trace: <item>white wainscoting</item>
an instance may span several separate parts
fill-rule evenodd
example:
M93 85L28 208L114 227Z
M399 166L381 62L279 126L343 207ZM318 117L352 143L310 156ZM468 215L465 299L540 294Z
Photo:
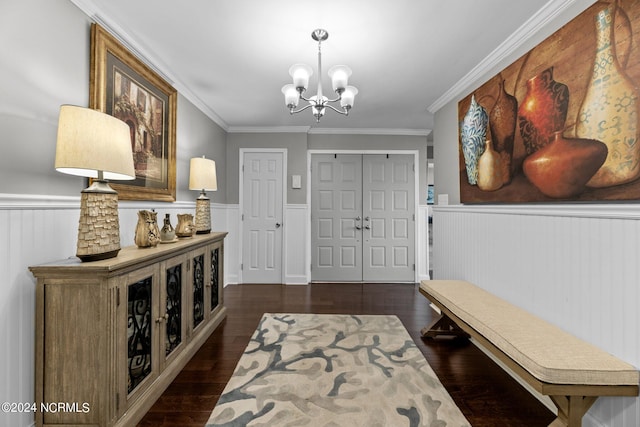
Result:
M433 222L433 258L434 278L467 280L555 324L577 336L640 368L640 207L635 204L605 205L501 206L435 206ZM585 427L627 427L640 425L640 398L601 397L582 420Z
M429 272L429 230L428 222L429 216L429 205L418 205L418 213L416 223L416 237L417 241L416 260L416 267L417 281L428 280L430 279Z
M289 204L285 206L284 225L284 234L285 250L283 262L284 280L285 284L308 284L310 278L306 252L307 249L309 210L307 205L295 204Z

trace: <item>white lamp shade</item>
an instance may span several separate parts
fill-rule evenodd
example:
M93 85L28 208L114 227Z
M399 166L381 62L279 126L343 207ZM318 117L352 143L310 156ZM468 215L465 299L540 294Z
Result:
M351 69L344 65L337 65L329 68L328 74L332 81L332 86L334 91L342 90L346 88L348 83L348 80L352 73Z
M56 170L67 174L95 178L99 177L98 171L103 172L103 178L109 180L130 180L135 178L135 173L132 150L130 128L126 123L110 115L91 109L63 104L60 109L57 138L55 165Z
M215 161L203 157L199 158L191 158L190 163L189 190L217 190L217 181Z
M346 107L350 108L353 106L355 95L359 94L358 93L358 89L353 86L347 86L341 96L341 100L340 103L342 107Z
M289 68L289 73L293 79L293 84L295 88L303 88L306 90L308 87L309 79L313 72L312 68L305 64L294 64Z
M288 84L284 86L281 90L285 97L285 105L290 108L293 107L297 107L299 100L299 94L293 84Z

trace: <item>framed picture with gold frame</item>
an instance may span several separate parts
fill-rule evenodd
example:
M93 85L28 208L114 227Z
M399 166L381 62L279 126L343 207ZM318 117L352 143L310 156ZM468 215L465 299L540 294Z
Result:
M91 28L90 101L90 107L106 113L120 119L129 125L136 176L135 180L109 183L117 191L120 200L149 200L174 202L176 198L176 133L177 91L147 65L129 51L112 35L99 25L94 23Z

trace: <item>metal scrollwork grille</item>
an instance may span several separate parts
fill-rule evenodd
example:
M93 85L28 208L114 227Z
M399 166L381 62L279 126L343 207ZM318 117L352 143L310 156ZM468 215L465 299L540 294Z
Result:
M204 255L200 255L193 258L193 314L194 328L198 326L204 319Z
M152 361L151 363L152 350L151 348L152 324L151 318L152 296L151 290L152 284L152 278L149 277L128 286L128 330L127 334L128 340L128 393L131 393L151 372Z
M219 302L219 250L220 249L216 248L211 251L211 290L211 309L212 311L218 306Z
M165 356L168 356L182 341L181 331L182 317L182 303L181 299L182 287L182 265L180 264L166 270L166 315L167 313L166 327Z

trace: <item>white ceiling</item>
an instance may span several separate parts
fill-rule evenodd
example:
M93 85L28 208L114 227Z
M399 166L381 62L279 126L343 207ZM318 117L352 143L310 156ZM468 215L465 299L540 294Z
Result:
M184 0L70 0L88 15L116 34L124 43L156 68L181 93L227 130L234 131L250 128L292 128L312 126L314 132L342 129L346 132L367 129L371 131L428 134L433 126L433 107L478 65L495 55L504 42L534 25L545 10L557 8L561 0L314 0ZM316 93L317 42L311 39L311 33L316 27L329 31L329 39L322 43L323 87L331 89L326 70L334 64L346 64L354 70L350 82L360 90L349 118L329 111L318 125L308 111L291 116L285 107L281 87L291 81L287 71L293 63L304 62L314 67L309 90Z

